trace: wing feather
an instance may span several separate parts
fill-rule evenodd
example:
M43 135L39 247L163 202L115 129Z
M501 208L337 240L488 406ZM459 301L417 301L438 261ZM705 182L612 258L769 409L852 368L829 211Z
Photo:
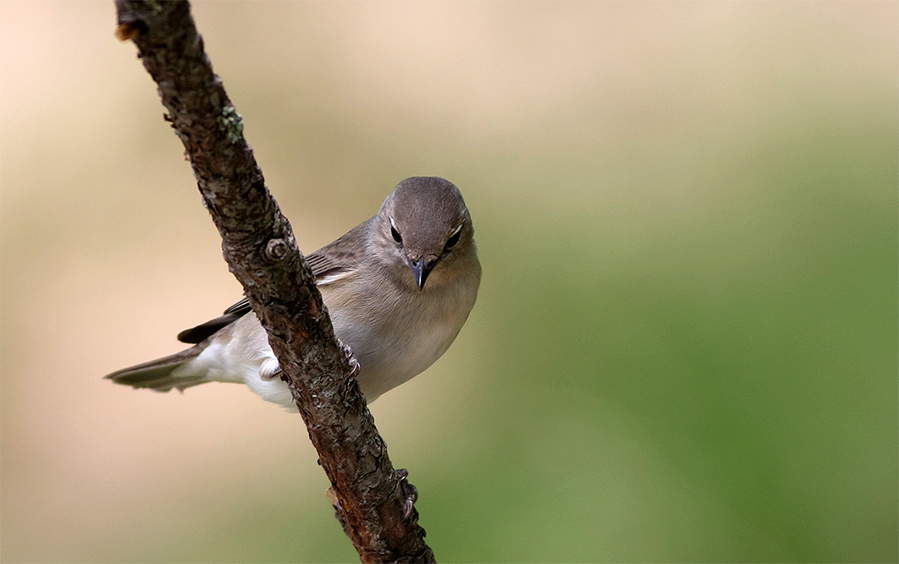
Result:
M364 255L365 246L359 243L366 240L374 218L372 218L360 224L338 239L305 257L318 284L328 284L344 278L356 270ZM191 344L198 344L251 311L249 300L245 297L225 310L223 315L196 326L180 332L177 337L179 341Z

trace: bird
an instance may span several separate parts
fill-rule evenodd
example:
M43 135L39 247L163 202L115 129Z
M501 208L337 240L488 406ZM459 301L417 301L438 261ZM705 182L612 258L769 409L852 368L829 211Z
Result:
M331 317L336 336L351 351L359 366L355 376L368 403L427 369L449 348L469 316L477 297L481 274L470 213L457 186L441 177L411 177L399 182L381 205L378 213L326 246L305 257ZM115 383L165 392L215 381L243 383L265 400L296 409L288 386L280 377L280 366L268 342L267 335L245 298L225 310L221 316L179 333L178 340L193 346L175 354L119 370L104 377Z

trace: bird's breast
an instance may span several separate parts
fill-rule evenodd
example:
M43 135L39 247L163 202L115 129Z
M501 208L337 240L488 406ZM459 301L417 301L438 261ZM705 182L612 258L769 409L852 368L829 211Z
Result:
M369 401L419 374L431 365L448 349L464 323L473 305L477 287L471 291L458 287L426 288L420 292L384 285L374 291L349 283L322 287L323 298L329 310L336 334L343 343L351 348L360 366L358 378L361 387Z

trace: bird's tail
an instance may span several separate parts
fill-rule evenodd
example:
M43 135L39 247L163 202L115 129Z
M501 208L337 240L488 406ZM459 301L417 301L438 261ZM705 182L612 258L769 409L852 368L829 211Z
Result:
M181 366L197 357L205 347L198 345L174 354L113 372L105 377L118 384L129 385L135 388L148 388L162 392L166 392L174 388L181 390L210 381L203 375L193 374L177 375L173 373Z

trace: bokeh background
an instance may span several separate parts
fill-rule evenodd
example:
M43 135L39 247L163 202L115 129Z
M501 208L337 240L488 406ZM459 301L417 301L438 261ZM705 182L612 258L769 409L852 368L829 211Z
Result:
M438 560L460 562L714 561L893 562L897 561L897 397L897 221L899 5L895 2L687 2L416 3L196 2L193 12L211 58L240 114L271 189L293 224L303 251L313 251L371 215L398 180L411 175L442 175L460 185L473 214L485 274L478 303L455 345L431 370L371 406L395 465L407 468L422 494L417 506ZM114 40L114 4L103 2L1 2L0 188L2 197L2 320L0 556L6 562L248 562L357 560L325 498L326 483L299 417L260 400L243 387L217 384L166 395L116 386L100 378L112 370L179 350L177 331L214 316L240 297L176 136L162 119L163 109L132 44Z

